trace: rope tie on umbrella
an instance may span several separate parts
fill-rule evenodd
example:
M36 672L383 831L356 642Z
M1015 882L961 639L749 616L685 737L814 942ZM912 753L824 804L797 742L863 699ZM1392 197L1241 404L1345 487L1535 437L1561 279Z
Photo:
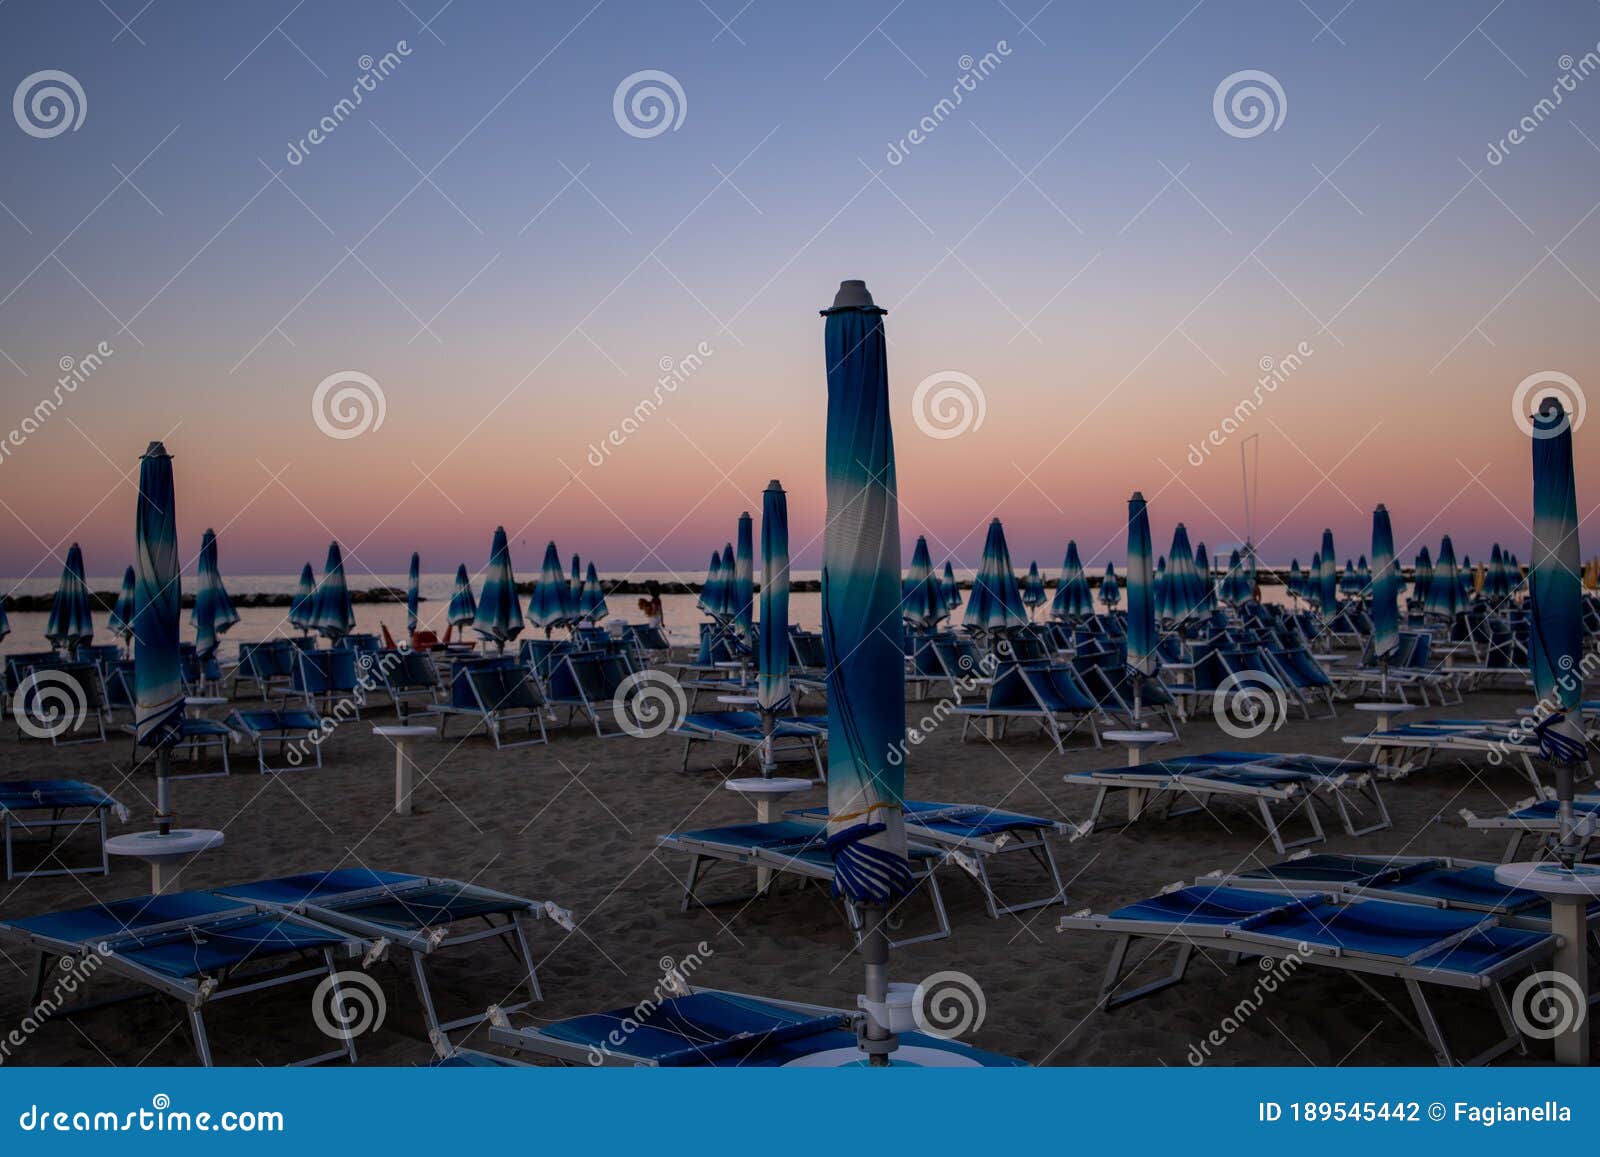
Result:
M1537 725L1534 730L1538 743L1541 757L1553 763L1570 764L1584 762L1588 753L1588 741L1581 728L1564 713L1557 712L1551 715Z

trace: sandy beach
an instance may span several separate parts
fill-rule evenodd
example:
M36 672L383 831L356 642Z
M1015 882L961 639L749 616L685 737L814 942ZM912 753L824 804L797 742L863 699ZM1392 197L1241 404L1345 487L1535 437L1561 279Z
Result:
M392 815L392 748L369 729L394 717L380 696L359 722L344 723L325 743L325 769L262 777L238 748L232 777L174 781L179 823L225 830L227 845L192 862L180 886L202 888L299 871L355 866L449 876L570 908L577 932L540 921L534 945L545 1000L515 1019L537 1022L633 1004L651 993L666 958L702 957L694 983L846 1007L859 989L860 972L839 908L817 889L683 914L678 906L685 857L656 852L658 834L750 820L752 810L711 771L678 772L681 744L671 737L598 739L583 722L552 729L550 745L496 752L485 738L422 741L415 816ZM1277 858L1243 809L1216 808L1227 829L1203 814L1104 830L1056 848L1070 903L989 920L977 889L954 863L939 869L953 935L893 952L892 977L915 982L945 969L966 972L980 984L988 1010L972 1044L1048 1065L1188 1065L1192 1050L1250 991L1254 963L1227 969L1197 959L1187 984L1110 1013L1095 1012L1095 996L1111 949L1108 938L1055 931L1061 913L1087 908L1100 912L1210 871L1271 863ZM1389 1011L1348 979L1307 967L1261 1010L1238 1025L1206 1063L1226 1065L1381 1065L1430 1063L1428 1051ZM1019 730L998 745L949 721L912 750L906 767L910 798L985 803L1074 822L1087 815L1093 793L1062 783L1063 772L1122 764L1120 746L1097 752L1079 737L1065 756ZM1500 839L1464 828L1457 811L1502 812L1531 793L1519 771L1439 760L1436 767L1383 788L1395 827L1355 840L1333 826L1322 850L1499 858ZM190 1064L194 1057L171 1009L140 1000L51 1020L8 1064ZM218 1064L276 1064L321 1048L306 983L212 1007L207 1022ZM0 742L7 778L73 776L104 786L133 811L125 832L149 827L154 781L145 772L128 778L128 741L58 749L19 740L9 721ZM493 943L448 953L432 962L433 992L448 1016L519 998L515 964ZM1207 713L1184 727L1182 752L1235 748L1345 755L1341 736L1367 727L1369 720L1342 704L1338 719L1293 719L1253 741L1230 740ZM0 895L0 917L11 918L148 892L144 866L114 862L111 875L12 881ZM357 1041L363 1064L411 1065L432 1057L409 976L393 963L373 967L389 1002L385 1024ZM1492 1023L1478 993L1439 1003L1463 1047L1477 1044ZM28 960L0 959L0 1025L24 1014ZM1504 716L1526 703L1526 693L1507 689L1417 716ZM725 870L706 894L731 896L746 887L743 870ZM1016 864L1001 864L1000 886L1033 887ZM483 1047L482 1033L466 1032L457 1041ZM823 804L822 790L792 800ZM927 916L914 901L909 925Z

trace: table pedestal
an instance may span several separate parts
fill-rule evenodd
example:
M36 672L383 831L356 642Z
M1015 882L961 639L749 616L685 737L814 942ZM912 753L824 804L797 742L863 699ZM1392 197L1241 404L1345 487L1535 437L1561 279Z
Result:
M373 727L373 733L390 740L395 745L395 814L402 816L412 816L415 765L410 753L418 739L433 734L433 729L428 727L401 725Z
M1496 882L1540 893L1551 902L1552 931L1562 940L1552 962L1553 971L1571 983L1569 991L1560 979L1545 983L1546 988L1563 990L1552 993L1559 1031L1553 1037L1556 1062L1564 1065L1585 1066L1590 1063L1589 980L1587 941L1587 905L1600 896L1600 868L1579 864L1568 870L1553 862L1503 864L1494 869Z
M174 883L184 861L199 853L222 846L225 841L222 831L200 829L174 829L165 834L155 831L119 835L105 840L105 850L108 855L145 860L151 867L152 893L160 894Z
M751 777L727 780L723 787L755 801L758 822L765 824L773 822L781 816L782 801L789 795L810 791L814 784L810 780L782 777L765 778ZM773 874L772 869L757 867L757 893L765 893Z

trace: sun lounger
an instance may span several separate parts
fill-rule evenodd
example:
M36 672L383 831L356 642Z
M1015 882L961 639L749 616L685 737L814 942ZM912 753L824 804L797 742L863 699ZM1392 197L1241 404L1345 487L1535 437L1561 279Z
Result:
M614 705L632 671L623 655L588 651L567 654L553 670L547 686L546 701L552 707L566 707L568 711L567 723L569 727L579 713L588 719L598 738L615 738L631 735L623 726Z
M397 719L403 724L407 722L415 704L420 704L424 711L438 703L440 687L438 670L429 654L413 650L408 652L386 652L373 668L394 707Z
M1485 759L1491 764L1502 763L1519 765L1536 792L1543 788L1535 758L1539 751L1537 737L1532 730L1519 725L1470 727L1453 725L1446 720L1396 725L1385 731L1344 737L1343 741L1357 749L1370 748L1373 762L1384 766L1392 777L1399 777L1428 766L1436 753L1443 752L1461 758ZM1585 760L1583 766L1586 777L1593 778L1594 770L1590 761Z
M768 823L754 823L675 833L657 838L657 845L663 849L687 854L692 860L685 876L681 910L727 903L744 903L777 889L779 875L797 878L803 885L818 883L832 886L835 876L834 860L825 847L826 827L817 823L787 820ZM950 931L935 871L943 855L935 849L915 842L910 846L911 868L917 891L925 891L933 906L937 929L891 942L898 946L945 938ZM772 875L764 890L710 902L696 892L704 874L717 862L768 870ZM855 937L860 937L861 917L854 904L845 898L847 921Z
M358 718L363 689L358 674L357 651L348 645L326 650L299 651L290 686L279 693L283 696L302 699L306 710L325 714L334 712L340 703L349 703L345 710Z
M1007 724L1016 720L1034 721L1058 750L1065 753L1064 740L1086 724L1095 747L1102 746L1095 718L1101 709L1072 666L1041 663L1011 663L999 668L987 686L985 700L982 704L957 703L953 711L963 717L962 738L964 742L973 724L981 724L989 739L1003 739Z
M1524 859L1543 859L1551 855L1561 834L1558 805L1549 789L1543 789L1549 798L1531 798L1519 801L1506 816L1479 816L1470 809L1462 809L1459 813L1470 829L1508 832L1508 842L1502 857L1502 863L1517 862ZM1582 841L1582 853L1586 858L1596 830L1600 828L1600 796L1581 796L1573 800L1574 821L1581 827L1578 833ZM1531 857L1522 853L1522 846L1527 837L1534 837L1535 845Z
M0 923L0 943L35 952L34 987L30 1005L38 1001L48 976L47 962L58 957L135 982L148 994L168 997L184 1009L196 1053L202 1065L213 1064L204 1018L207 1007L218 1000L292 983L316 980L331 986L330 998L336 1005L341 999L337 956L359 956L366 947L359 938L309 921L201 890L139 897ZM341 1057L357 1059L353 1039L345 1039L339 1048L297 1063L312 1064ZM61 1010L63 1016L88 1010L84 1008Z
M759 753L766 738L763 719L758 711L690 712L672 728L672 735L685 739L680 770L687 772L694 744L717 743L733 745L736 750L733 766L734 770L748 758ZM827 725L825 716L783 716L775 719L772 733L774 761L780 752L798 750L814 764L817 782L825 781L826 773L820 749L826 739Z
M308 873L220 888L218 893L405 950L431 1039L437 1041L454 1029L482 1021L482 1014L440 1022L425 967L430 956L443 950L491 939L501 939L517 958L530 998L525 1003L501 1006L510 1012L542 999L526 926L528 920L550 918L571 932L570 914L551 902L526 899L453 880L356 868Z
M266 700L270 695L286 690L292 682L298 661L299 650L289 640L273 640L268 642L241 644L237 663L233 671L231 697L238 698L240 683L250 683L261 699Z
M678 984L659 1001L532 1026L515 1026L498 1010L491 1010L490 1042L567 1064L642 1067L760 1068L804 1065L809 1057L826 1057L831 1060L858 1055L857 1027L863 1013ZM1024 1062L974 1048L954 1040L914 1031L900 1033L896 1058L905 1063L938 1063L968 1067L1017 1067Z
M322 720L312 711L291 708L283 710L267 709L239 709L232 712L224 722L224 726L246 736L255 749L260 773L265 774L297 770L308 766L320 769L323 765L321 748ZM277 746L277 759L286 761L277 766L269 765L266 753L267 745L275 742ZM299 760L287 759L288 746L292 743L300 756Z
M1205 885L1178 888L1099 916L1085 912L1062 918L1058 930L1104 933L1116 938L1099 997L1101 1008L1113 1008L1181 983L1196 951L1223 956L1266 957L1348 973L1387 1005L1406 1027L1425 1041L1440 1065L1458 1063L1431 1002L1438 988L1487 992L1503 1033L1499 1041L1463 1063L1482 1064L1521 1044L1502 985L1509 977L1548 960L1556 949L1553 934L1503 926L1491 915L1317 893L1293 897L1271 892ZM1177 957L1166 976L1123 991L1140 967L1166 947ZM1413 1004L1415 1022L1378 990L1370 978L1389 977L1402 981ZM1130 967L1128 951L1136 941L1154 941L1148 953Z
M475 720L468 737L480 727L490 735L497 749L548 742L544 723L545 701L525 669L511 663L458 663L452 674L450 700L431 706L428 711L439 716L439 738L445 737L448 720L456 715ZM508 725L524 723L526 737L513 742L506 742L502 735ZM533 734L535 727L539 731L536 739Z
M1089 832L1087 827L975 804L957 804L907 800L904 804L904 816L908 837L940 849L979 885L990 918L1068 901L1048 836L1061 835L1073 840ZM1043 872L1050 890L1041 896L1008 904L1001 903L991 876L991 862L1004 854L1027 853ZM827 807L791 810L788 815L813 821L827 817Z
M0 781L0 823L3 827L6 880L59 875L108 874L109 866L104 847L107 834L107 817L114 813L124 823L128 817L127 809L98 787L75 779ZM57 850L57 831L64 831L66 839L85 826L98 833L100 852L98 863L85 866L66 866ZM16 870L14 844L44 843L46 861L54 860L60 867ZM42 831L43 841L17 840L17 835L27 836Z
M100 667L95 662L52 662L11 663L16 683L8 704L18 721L18 739L47 738L53 747L106 741L109 710Z
M1390 828L1392 821L1379 787L1384 769L1378 765L1347 758L1336 758L1294 753L1272 753L1229 751L1216 751L1203 754L1174 756L1162 761L1171 766L1194 764L1205 766L1261 766L1277 771L1305 774L1312 779L1315 797L1320 802L1330 802L1346 833L1352 836L1361 836ZM1359 825L1355 812L1370 812L1370 821Z

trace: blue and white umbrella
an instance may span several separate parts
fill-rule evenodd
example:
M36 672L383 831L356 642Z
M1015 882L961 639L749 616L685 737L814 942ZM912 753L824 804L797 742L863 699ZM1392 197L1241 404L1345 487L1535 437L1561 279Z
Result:
M1321 548L1318 554L1318 573L1320 608L1323 616L1331 616L1338 608L1337 566L1332 529L1325 529L1322 536Z
M1458 572L1458 580L1461 590L1464 608L1470 605L1475 594L1473 567L1469 556L1464 554Z
M790 583L786 494L775 478L764 491L761 536L762 575L757 650L758 675L757 694L767 738L763 752L763 775L770 775L774 767L771 739L774 714L788 711L790 706L788 605Z
M1109 609L1115 608L1119 604L1121 596L1118 579L1112 563L1108 562L1105 573L1102 578L1099 591L1099 600Z
M1158 620L1164 620L1171 617L1171 596L1166 573L1167 565L1165 555L1158 556L1152 582L1154 605Z
M291 602L288 618L290 625L304 632L313 630L316 598L316 583L311 563L305 562L298 583L296 592Z
M1387 696L1386 685L1387 659L1399 647L1399 617L1397 604L1399 579L1394 557L1393 533L1389 514L1383 504L1378 504L1373 513L1372 538L1371 616L1373 624L1372 651L1383 670L1385 686L1381 688L1383 695Z
M90 644L94 631L81 548L74 542L69 549L47 623L45 636L54 646L70 655L77 646Z
M1237 607L1249 602L1252 596L1252 585L1239 550L1235 549L1230 554L1227 572L1223 581L1223 598L1231 605Z
M932 631L941 620L950 616L945 595L933 573L930 554L925 537L918 536L910 566L902 585L902 618L915 629L922 631Z
M1288 593L1295 598L1303 597L1304 591L1304 577L1297 559L1292 560L1290 569L1285 581L1285 586Z
M1022 599L1031 616L1032 612L1047 601L1046 591L1036 561L1030 561L1028 573L1023 581Z
M743 512L739 517L736 536L736 549L733 582L733 615L735 624L744 638L753 644L754 621L753 536L753 521L749 512Z
M570 626L576 619L578 604L572 600L570 585L563 573L559 551L552 540L547 544L538 578L530 595L527 620L536 628L543 628L547 638L554 628Z
M708 568L707 575L696 603L697 607L705 613L714 617L720 613L721 601L722 568L720 551L713 550Z
M984 632L1001 632L1025 626L1028 620L1011 564L1001 521L995 517L990 523L979 569L966 604L963 622L968 629Z
M1196 543L1194 554L1194 566L1200 587L1200 598L1196 609L1203 614L1208 614L1217 608L1218 598L1216 585L1211 565L1211 561L1205 543Z
M157 805L163 832L168 829L165 802L165 753L177 742L185 707L180 661L179 632L181 598L172 461L161 442L152 442L141 459L135 533L136 573L134 639L136 721L135 728L138 745L160 749L162 756L158 763L162 801Z
M946 606L953 611L961 606L963 601L958 583L954 575L951 562L947 560L944 566L941 582L941 592L944 598Z
M418 552L412 552L408 572L407 599L407 631L414 634L418 630L420 593L420 557Z
M1466 609L1466 604L1457 570L1457 565L1451 538L1447 535L1442 538L1438 556L1429 579L1426 611L1452 620Z
M1484 588L1482 592L1485 598L1493 602L1499 602L1509 594L1509 586L1505 564L1505 557L1498 542L1492 545L1491 553L1486 572Z
M522 632L524 621L517 594L506 533L502 525L495 530L473 627L484 639L494 642L500 652Z
M1093 600L1075 541L1069 540L1066 550L1051 613L1056 619L1067 620L1093 614Z
M1159 666L1156 626L1156 595L1147 504L1141 492L1135 492L1128 502L1127 577L1128 611L1126 631L1128 665L1139 677L1155 676Z
M1413 582L1410 597L1425 610L1433 573L1433 565L1428 547L1423 546L1414 560Z
M330 543L322 579L317 588L312 626L321 634L335 644L354 629L355 618L346 580L340 547L336 541Z
M1306 578L1306 596L1309 602L1318 607L1322 606L1321 565L1321 557L1320 552L1313 552Z
M581 597L583 576L579 554L575 552L571 558L571 565L569 587L569 595L570 605L575 611Z
M108 619L108 630L126 644L133 638L133 618L136 604L135 597L136 577L134 567L128 566L125 571L119 593Z
M476 600L471 587L468 571L464 563L458 565L452 597L447 612L447 620L450 625L464 631L466 627L474 621L476 616Z
M828 848L835 862L837 891L867 909L862 950L867 972L867 1000L886 1000L888 946L883 924L884 910L912 890L903 812L905 716L905 676L900 605L901 570L895 472L882 310L874 306L863 282L844 282L832 308L824 312L828 392L826 454L827 513L822 580L822 618L825 649L831 660L827 675L828 725ZM886 1048L888 1028L868 1022L866 1047ZM1015 590L1008 566L1000 598Z
M1369 596L1372 578L1366 554L1358 555L1356 566L1356 591L1357 595L1364 598Z
M722 552L720 578L718 589L718 615L725 622L730 620L735 616L737 609L736 561L734 547L731 542L725 544Z
M198 563L195 595L191 610L190 620L195 632L196 653L202 659L214 656L219 645L220 629L218 621L218 592L221 588L220 577L217 572L216 541L214 533L209 528L203 536Z
M1185 525L1180 522L1175 529L1171 549L1168 556L1166 596L1169 616L1175 619L1185 619L1197 613L1203 600L1203 592L1196 568L1195 561Z
M597 624L609 614L604 591L595 564L591 561L588 565L577 614L577 618L587 620L592 624Z
M1339 578L1338 589L1340 593L1350 597L1355 597L1362 593L1363 585L1355 563L1352 559L1347 558L1343 571Z
M1570 869L1575 851L1572 836L1573 765L1588 759L1588 746L1582 726L1575 717L1583 697L1583 641L1581 568L1570 419L1557 398L1544 398L1533 418L1532 458L1534 519L1532 561L1529 584L1530 624L1530 664L1539 705L1548 713L1536 728L1541 754L1557 765L1557 790L1562 828L1560 853L1563 864Z

